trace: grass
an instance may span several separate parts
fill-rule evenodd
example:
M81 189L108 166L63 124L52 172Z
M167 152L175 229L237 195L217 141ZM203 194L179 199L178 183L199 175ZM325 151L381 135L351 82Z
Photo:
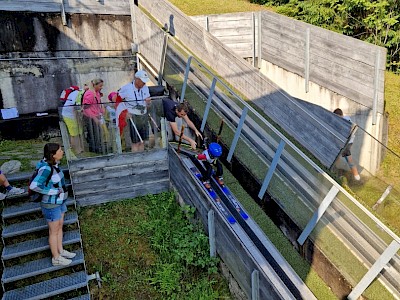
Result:
M198 224L191 223L184 215L194 213L189 207L181 208L175 200L173 193L164 193L159 195L154 195L112 203L98 207L92 207L81 209L80 214L81 225L86 261L89 273L99 271L104 281L102 289L92 286L91 290L95 299L226 299L231 299L228 287L224 278L217 273L217 258L209 258L208 239Z
M187 0L170 0L171 3L181 9L185 14L194 16L195 15L217 14L253 11L265 10L270 9L264 6L253 4L246 0L220 0L216 1L208 0L199 1Z

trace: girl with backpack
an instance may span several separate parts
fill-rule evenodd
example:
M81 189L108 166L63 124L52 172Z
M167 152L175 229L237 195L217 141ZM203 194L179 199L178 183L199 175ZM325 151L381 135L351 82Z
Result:
M58 164L62 158L64 153L60 145L56 143L49 143L44 146L44 158L37 164L36 168L38 171L36 176L30 184L29 188L34 191L43 195L40 203L43 214L48 224L49 230L49 244L52 255L52 263L54 266L61 265L69 265L72 261L71 259L77 255L64 249L63 248L63 229L64 215L67 210L66 201L68 194L65 185L64 173L59 169ZM50 181L46 179L50 177Z

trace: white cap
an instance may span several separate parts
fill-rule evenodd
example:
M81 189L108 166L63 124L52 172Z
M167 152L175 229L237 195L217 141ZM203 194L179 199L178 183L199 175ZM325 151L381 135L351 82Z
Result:
M148 82L150 80L147 73L145 72L147 71L142 70L138 70L135 74L135 78L138 78L139 79L144 83Z

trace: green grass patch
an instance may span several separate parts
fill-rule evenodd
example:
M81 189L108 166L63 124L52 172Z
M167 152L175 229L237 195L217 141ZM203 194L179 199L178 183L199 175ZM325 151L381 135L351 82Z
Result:
M231 299L226 280L217 273L217 259L209 257L208 238L199 224L190 222L186 216L192 215L193 210L188 207L181 208L177 203L173 193L164 193L159 195L151 195L134 199L111 203L100 207L83 208L80 212L80 216L86 261L89 273L99 271L104 281L102 289L91 288L96 298L119 299Z
M200 1L186 0L170 0L171 3L176 6L186 14L189 15L203 15L212 14L233 13L238 12L255 11L271 9L264 6L253 4L246 0L236 0L232 1L228 0L221 0L217 1L207 0Z

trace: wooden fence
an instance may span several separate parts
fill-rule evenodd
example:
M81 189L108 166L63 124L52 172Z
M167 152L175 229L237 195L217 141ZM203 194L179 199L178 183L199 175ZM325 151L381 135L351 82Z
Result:
M141 196L149 194L155 194L169 190L170 182L168 166L168 154L166 149L155 150L138 153L131 153L81 159L70 162L69 169L74 192L78 205L83 206L92 205Z
M256 13L234 13L218 15L196 16L191 18L243 58L255 56L324 87L372 109L376 100L376 111L382 114L384 110L384 76L386 57L386 49L344 35L286 17L282 15L268 11L264 11Z
M198 23L202 27L213 35L225 45L232 49L235 53L244 58L258 57L258 39L258 14L244 12L242 13L235 13L218 15L196 16L191 17L191 19Z
M331 31L264 10L261 14L261 43L262 47L261 58L284 69L292 72L355 101L367 107L372 110L376 99L376 110L382 114L384 110L384 74L386 67L386 49Z

